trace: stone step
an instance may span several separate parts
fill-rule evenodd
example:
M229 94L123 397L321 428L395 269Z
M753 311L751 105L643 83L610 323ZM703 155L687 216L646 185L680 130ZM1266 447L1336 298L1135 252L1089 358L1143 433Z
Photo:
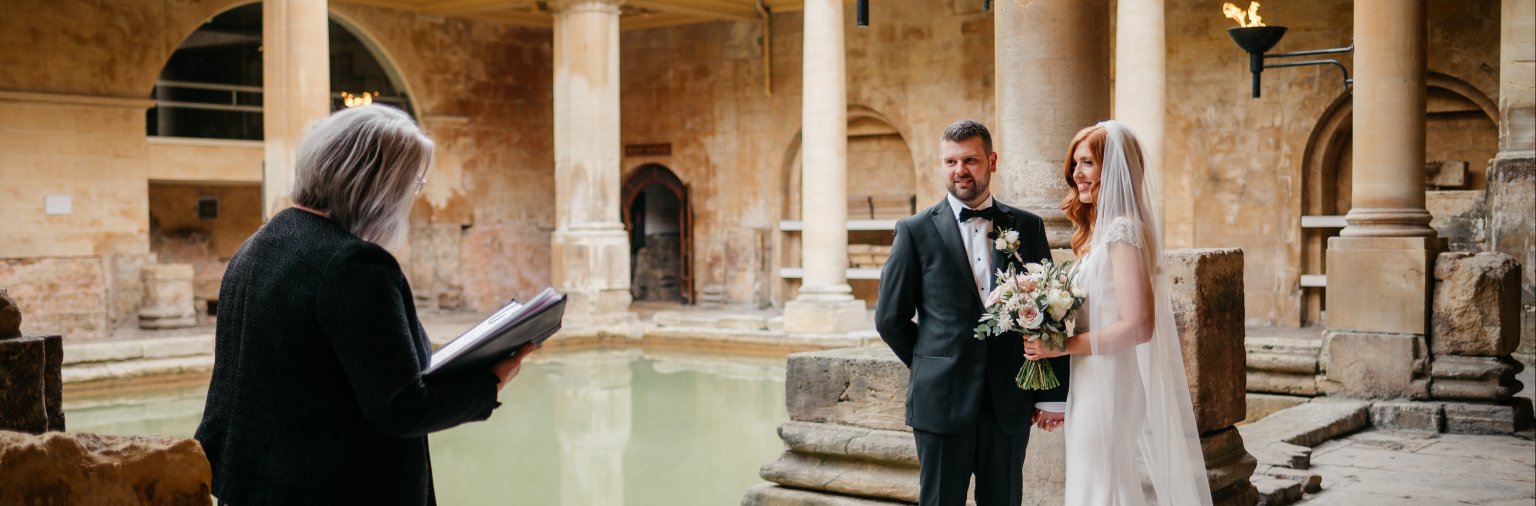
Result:
M131 360L212 355L214 351L214 334L192 336L154 338L114 341L98 341L75 343L66 342L63 346L63 364L67 367L74 364L127 361Z
M1300 501L1303 496L1303 483L1295 481L1279 479L1267 476L1254 476L1253 483L1260 496L1258 505L1263 506L1277 506L1293 504Z
M214 360L212 354L204 355L134 360L115 362L103 362L68 365L62 368L62 379L65 384L159 376L194 374L206 374L212 371Z
M913 504L908 502L895 502L840 495L817 491L804 490L785 487L770 483L761 483L750 488L742 501L741 506L903 506Z
M1310 465L1310 448L1330 439L1365 428L1370 422L1369 410L1371 403L1366 401L1319 399L1274 413L1256 422L1238 427L1245 444L1261 464L1302 469Z
M891 463L899 465L918 466L918 460L913 435L908 432L864 428L821 423L790 421L780 426L779 435L792 452L806 454L815 454Z
M785 452L776 460L760 468L760 475L763 479L789 487L825 491L840 495L906 502L917 502L919 489L919 468L915 465L901 465L822 455Z

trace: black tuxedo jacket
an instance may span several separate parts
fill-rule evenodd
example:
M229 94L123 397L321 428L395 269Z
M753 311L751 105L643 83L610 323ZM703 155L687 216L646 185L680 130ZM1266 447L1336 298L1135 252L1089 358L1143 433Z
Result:
M892 251L881 274L875 322L880 336L910 369L906 422L915 429L936 433L958 433L973 430L982 411L981 402L989 396L998 425L1009 435L1028 432L1035 402L1065 401L1068 383L1069 363L1067 356L1050 359L1062 386L1048 391L1027 391L1017 388L1014 379L1024 361L1021 338L1010 333L977 341L973 333L984 310L966 255L957 221L947 198L931 208L897 222ZM993 230L1012 229L1020 232L1020 256L1024 262L1037 262L1051 258L1042 220L1034 214L994 201L1002 215L994 221ZM993 273L1014 260L992 248Z

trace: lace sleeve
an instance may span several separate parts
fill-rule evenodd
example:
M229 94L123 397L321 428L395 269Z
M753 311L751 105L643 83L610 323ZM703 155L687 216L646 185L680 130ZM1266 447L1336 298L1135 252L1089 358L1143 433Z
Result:
M1123 242L1139 249L1144 248L1143 237L1140 224L1135 222L1129 218L1121 216L1114 219L1106 232L1105 240L1105 244L1116 242Z

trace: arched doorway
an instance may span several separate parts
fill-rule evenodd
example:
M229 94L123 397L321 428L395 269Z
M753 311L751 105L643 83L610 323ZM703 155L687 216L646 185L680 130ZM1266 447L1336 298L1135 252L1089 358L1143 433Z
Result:
M1325 309L1326 263L1327 240L1337 235L1344 225L1343 217L1352 207L1352 96L1346 93L1335 100L1323 113L1309 138L1303 158L1301 280L1303 326L1322 323ZM1498 114L1496 104L1476 88L1465 81L1444 74L1428 72L1426 86L1426 171L1444 171L1451 167L1460 172L1453 178L1437 172L1426 180L1427 204L1438 223L1444 218L1436 203L1458 201L1449 197L1452 192L1469 193L1485 190L1487 162L1497 154ZM1471 247L1450 236L1452 250L1465 250ZM1437 198L1437 194L1448 195L1445 199Z
M631 246L631 292L633 300L671 302L694 304L692 244L692 215L688 189L670 169L658 164L646 164L637 168L626 178L623 186L622 209L625 226L629 233Z

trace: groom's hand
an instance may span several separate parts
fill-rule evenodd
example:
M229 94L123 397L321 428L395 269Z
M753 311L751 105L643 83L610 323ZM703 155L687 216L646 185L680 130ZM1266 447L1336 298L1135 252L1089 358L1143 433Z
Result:
M1045 411L1036 408L1032 417L1032 422L1038 427L1049 432L1053 431L1060 427L1064 421L1064 413L1060 413Z

